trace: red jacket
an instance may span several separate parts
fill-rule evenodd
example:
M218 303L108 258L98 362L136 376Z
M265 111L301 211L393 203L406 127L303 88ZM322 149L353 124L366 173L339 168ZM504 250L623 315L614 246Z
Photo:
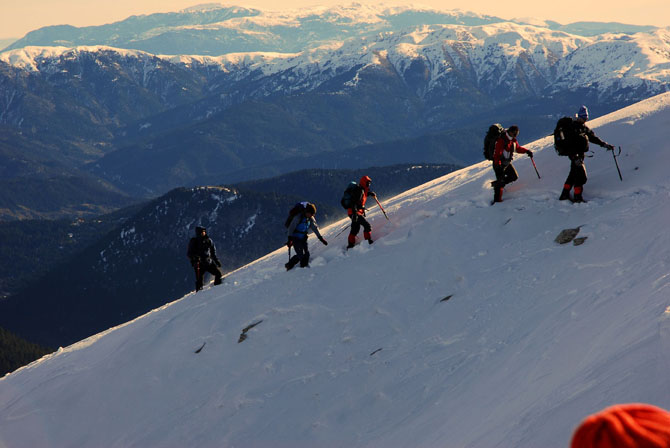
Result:
M494 165L500 165L504 162L509 163L513 158L513 153L515 152L523 154L527 152L527 149L519 145L516 138L510 138L506 132L496 141L496 144L493 157Z
M349 217L353 214L355 210L358 215L365 215L365 205L367 200L367 196L371 193L370 188L371 178L366 175L360 178L359 182L359 186L361 186L361 194L359 198L354 198L354 207L347 210ZM374 193L371 194L374 195Z

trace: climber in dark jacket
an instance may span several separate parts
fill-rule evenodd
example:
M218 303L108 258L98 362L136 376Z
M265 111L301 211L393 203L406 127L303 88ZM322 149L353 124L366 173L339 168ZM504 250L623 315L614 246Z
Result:
M214 242L208 237L205 227L196 227L195 232L196 236L189 241L187 255L195 271L196 279L196 292L203 288L204 273L208 272L215 276L214 285L218 285L222 283L222 273L220 269L221 263L217 257Z
M585 124L589 117L587 107L582 105L578 112L577 116L573 119L572 124L573 129L572 134L586 136L588 139L580 140L582 144L574 145L573 152L569 157L571 162L570 171L566 180L561 194L559 200L570 200L570 191L574 186L574 195L573 202L585 202L583 198L583 186L587 181L587 175L584 163L585 153L589 148L588 142L594 143L609 150L613 150L614 146L602 140L588 127Z

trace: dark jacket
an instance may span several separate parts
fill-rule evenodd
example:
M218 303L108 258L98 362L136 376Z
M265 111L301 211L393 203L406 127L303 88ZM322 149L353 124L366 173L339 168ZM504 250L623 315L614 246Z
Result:
M576 152L569 158L574 159L584 160L584 153L588 151L588 142L595 143L596 144L602 147L607 147L608 143L605 142L595 135L594 131L589 128L586 124L581 122L578 120L573 119L572 123L574 135L586 135L588 141L584 146L584 147L576 149Z
M188 258L194 263L198 261L210 264L213 262L211 261L217 262L218 260L214 243L208 236L197 236L192 238L189 242L187 253Z

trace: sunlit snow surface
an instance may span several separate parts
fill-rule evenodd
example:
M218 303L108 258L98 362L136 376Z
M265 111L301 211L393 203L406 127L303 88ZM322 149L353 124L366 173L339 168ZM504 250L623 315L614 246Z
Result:
M504 202L490 207L492 171L486 162L455 172L393 198L381 198L391 221L386 221L376 208L369 214L376 242L345 252L346 232L335 239L345 220L323 230L327 248L311 237L312 267L285 272L286 247L230 274L222 285L188 296L126 324L59 351L0 380L0 447L9 447L444 447L567 447L574 426L586 415L616 402L643 401L670 409L670 143L670 94L664 94L590 122L599 137L624 149L618 160L624 180L620 183L612 155L596 145L587 163L586 205L556 200L568 171L569 160L557 157L548 138L527 145L520 134L521 143L535 151L539 180L527 156L516 156L520 180L506 188ZM578 227L586 241L580 246L553 242L561 230ZM238 344L243 328L263 320L246 332L247 339Z

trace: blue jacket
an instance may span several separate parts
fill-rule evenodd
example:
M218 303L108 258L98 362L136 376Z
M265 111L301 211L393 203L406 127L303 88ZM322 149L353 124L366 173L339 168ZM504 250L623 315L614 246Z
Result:
M318 239L322 239L318 226L314 217L308 218L302 213L295 216L291 222L288 229L287 233L288 237L291 237L297 239L306 239L308 231L311 229L317 237Z

